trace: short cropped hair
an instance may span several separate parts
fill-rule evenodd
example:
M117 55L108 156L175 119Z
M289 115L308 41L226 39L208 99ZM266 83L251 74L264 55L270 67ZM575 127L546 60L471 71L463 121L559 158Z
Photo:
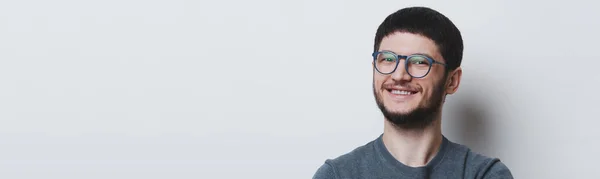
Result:
M458 28L444 15L437 11L427 7L408 7L399 10L387 16L377 29L374 44L374 51L378 51L383 38L396 32L406 32L424 36L435 42L441 55L445 59L448 70L453 70L460 66L461 64L463 53L463 42L461 34Z

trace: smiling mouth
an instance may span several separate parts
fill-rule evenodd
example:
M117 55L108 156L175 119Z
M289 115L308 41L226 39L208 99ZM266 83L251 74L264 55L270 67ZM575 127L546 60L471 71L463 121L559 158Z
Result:
M388 91L388 94L391 100L397 102L405 102L415 97L418 92L419 91L407 89L399 89L389 88L385 90Z
M412 91L402 90L388 89L386 90L392 94L397 95L410 95L415 94L418 92L416 91Z

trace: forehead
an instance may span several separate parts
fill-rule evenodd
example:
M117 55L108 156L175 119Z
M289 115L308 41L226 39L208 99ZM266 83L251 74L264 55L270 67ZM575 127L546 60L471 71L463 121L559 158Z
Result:
M405 32L395 32L383 38L379 47L379 51L391 51L400 55L425 54L436 59L436 60L443 61L443 60L434 41L428 38L421 35Z

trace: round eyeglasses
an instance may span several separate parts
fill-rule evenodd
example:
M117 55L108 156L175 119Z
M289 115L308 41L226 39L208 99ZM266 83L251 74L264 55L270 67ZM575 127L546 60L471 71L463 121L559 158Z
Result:
M382 74L391 74L396 71L399 63L400 59L405 59L404 67L406 71L411 77L416 78L422 78L426 76L430 71L433 64L440 64L446 66L444 63L438 62L427 56L422 54L415 54L407 56L399 55L389 51L379 51L372 54L374 61L374 66L377 71Z

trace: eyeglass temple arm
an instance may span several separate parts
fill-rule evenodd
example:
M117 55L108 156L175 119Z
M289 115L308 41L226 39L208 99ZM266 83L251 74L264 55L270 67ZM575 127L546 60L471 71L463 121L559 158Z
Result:
M447 64L433 60L432 59L433 63L435 63L440 64L446 66L447 66Z

